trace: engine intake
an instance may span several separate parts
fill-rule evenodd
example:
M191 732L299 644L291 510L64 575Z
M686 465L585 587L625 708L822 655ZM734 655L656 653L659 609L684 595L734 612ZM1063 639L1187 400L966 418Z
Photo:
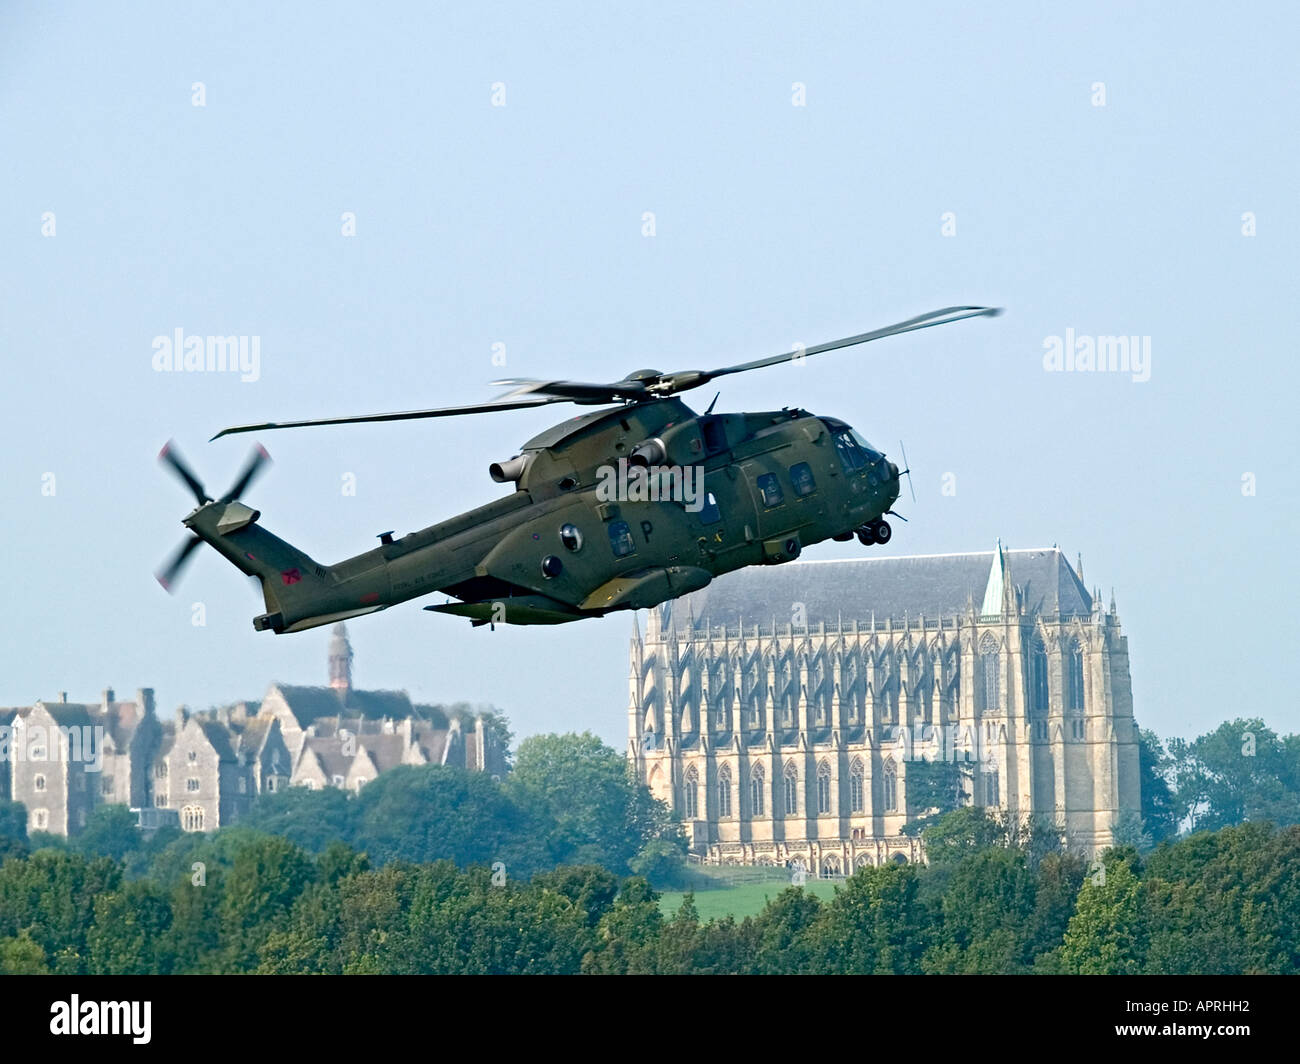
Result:
M667 457L667 449L663 441L657 438L652 438L641 443L634 449L628 459L629 465L647 467L665 464Z
M518 482L522 476L528 462L527 456L518 455L504 462L494 462L489 467L489 473L492 480L497 483Z

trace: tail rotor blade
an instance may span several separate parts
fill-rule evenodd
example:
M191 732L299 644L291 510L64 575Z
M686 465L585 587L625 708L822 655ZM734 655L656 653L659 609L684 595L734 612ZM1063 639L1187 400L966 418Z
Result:
M192 535L182 543L181 547L175 552L171 558L155 575L160 585L171 594L180 576L188 564L194 552L203 541L197 536Z
M263 447L258 445L254 449L244 467L229 490L221 497L220 502L227 503L238 499L260 472L271 460L269 455Z
M200 506L212 500L207 496L203 485L193 473L180 455L174 441L169 441L158 454L159 461L170 467L189 488Z

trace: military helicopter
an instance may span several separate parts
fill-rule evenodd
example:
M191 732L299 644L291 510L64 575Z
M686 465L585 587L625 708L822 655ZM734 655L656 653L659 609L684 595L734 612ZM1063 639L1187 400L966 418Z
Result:
M198 504L182 521L191 534L156 577L169 590L201 542L209 543L239 569L260 581L267 611L252 620L255 630L287 634L380 611L398 603L439 591L452 599L424 609L469 618L473 624L556 624L651 606L704 587L717 576L753 564L780 564L798 557L804 547L828 539L884 545L892 536L889 521L904 472L844 421L798 409L751 413L712 413L696 414L676 395L725 377L924 328L1001 312L996 308L962 306L942 309L863 334L708 371L639 370L613 383L525 380L497 381L513 390L492 402L412 411L238 426L224 429L211 438L276 429L408 420L520 409L559 403L607 406L556 425L528 441L518 455L488 467L493 482L515 484L511 494L401 538L382 532L378 547L333 565L323 565L259 525L260 513L239 499L269 459L258 445L228 492L213 500L170 442L158 455L190 488Z

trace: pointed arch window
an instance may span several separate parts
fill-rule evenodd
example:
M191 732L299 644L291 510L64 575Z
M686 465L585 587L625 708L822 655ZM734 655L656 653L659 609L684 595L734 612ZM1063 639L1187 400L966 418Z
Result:
M891 759L884 766L882 781L883 799L883 807L886 812L896 812L898 808L897 770Z
M818 811L819 815L827 815L831 813L831 772L828 764L823 762L818 766L817 777L817 791Z
M1049 708L1048 658L1041 640L1035 640L1031 652L1031 709L1037 712L1046 712Z
M763 817L765 813L765 779L762 765L755 765L751 771L750 784L750 804L752 817Z
M987 772L985 780L985 803L987 807L996 808L1000 806L1000 789L999 770L994 767Z
M998 642L991 633L986 633L980 643L977 661L978 671L976 692L980 703L976 708L990 711L999 709L1001 704L1000 693L1000 656Z
M798 811L798 773L796 767L792 764L788 764L784 770L783 787L784 812L787 817L797 816Z
M861 813L863 809L864 781L865 777L863 763L856 758L850 770L850 808L852 813Z
M1067 654L1067 682L1068 708L1074 710L1082 710L1085 704L1083 652L1077 640L1072 641Z
M685 818L695 820L698 816L698 803L699 781L698 772L694 765L687 770L683 792Z
M724 818L732 816L732 780L730 767L725 765L719 770L718 781L718 799L719 817Z

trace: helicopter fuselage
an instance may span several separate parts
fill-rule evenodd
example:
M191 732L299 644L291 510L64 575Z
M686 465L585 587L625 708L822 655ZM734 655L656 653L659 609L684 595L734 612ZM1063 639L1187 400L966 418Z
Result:
M515 483L512 494L398 539L386 534L378 547L331 566L320 565L257 524L258 514L237 501L203 503L185 519L185 524L262 583L268 612L254 619L257 630L292 632L371 612L439 591L453 599L426 609L470 618L475 623L547 624L577 620L623 609L646 608L704 586L717 576L753 564L779 564L797 557L805 546L830 538L887 541L888 526L882 519L899 496L899 468L842 422L799 410L698 415L675 397L595 411L561 423L530 440L516 458L491 466L493 479Z

